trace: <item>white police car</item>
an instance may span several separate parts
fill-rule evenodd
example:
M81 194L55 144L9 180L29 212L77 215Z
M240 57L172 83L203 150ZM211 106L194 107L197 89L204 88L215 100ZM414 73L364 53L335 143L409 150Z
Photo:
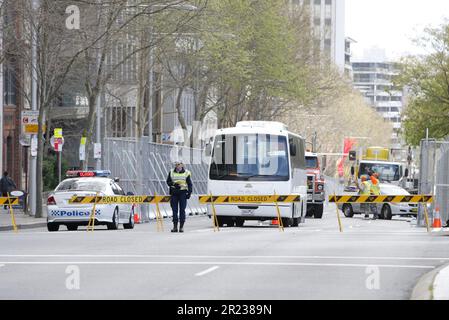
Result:
M65 225L69 231L75 231L80 226L87 226L93 209L93 204L69 204L69 200L74 196L95 196L98 192L98 196L104 196L125 195L125 193L119 185L117 180L108 178L112 172L106 170L100 170L96 171L68 171L66 175L68 179L63 180L48 197L47 202L47 225L49 232L58 231L61 225ZM128 204L96 204L95 225L106 225L109 230L118 230L119 224L123 224L125 229L134 229L134 223L132 205Z

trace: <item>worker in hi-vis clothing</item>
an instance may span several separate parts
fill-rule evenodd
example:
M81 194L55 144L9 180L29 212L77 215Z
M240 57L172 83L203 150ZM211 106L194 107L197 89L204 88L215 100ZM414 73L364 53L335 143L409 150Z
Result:
M379 173L376 172L371 175L371 186L370 191L371 189L371 195L375 195L377 196L381 195L380 184L379 177ZM373 220L377 220L379 215L378 214L377 209L377 205L375 204L371 204L371 211L373 211Z
M173 212L173 228L170 232L178 232L178 221L180 224L179 232L184 232L183 228L186 218L185 210L187 205L187 200L190 199L192 191L192 186L191 175L190 171L186 170L183 163L179 161L176 161L174 169L169 172L167 179L167 183L170 189L171 200L170 204Z
M362 177L361 175L361 185L358 185L357 180L356 178L356 183L359 190L359 195L371 195L371 183L364 174ZM361 208L364 213L365 211L365 218L369 218L370 209L370 205L368 204L361 204Z

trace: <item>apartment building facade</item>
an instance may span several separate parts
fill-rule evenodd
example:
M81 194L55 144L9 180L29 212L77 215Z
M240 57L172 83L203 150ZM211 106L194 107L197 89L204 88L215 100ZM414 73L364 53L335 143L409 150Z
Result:
M345 0L289 0L291 6L301 6L303 5L309 8L311 23L315 40L315 47L320 49L321 52L333 62L334 62L342 73L345 71L345 53L346 49L345 36Z
M401 140L400 133L402 127L401 116L405 103L405 92L403 88L398 88L394 86L393 79L398 73L398 64L391 62L377 61L354 61L352 64L354 78L353 79L353 86L360 91L368 104L376 110L383 118L392 123L393 127L393 133L391 141L393 149L401 149L403 144Z

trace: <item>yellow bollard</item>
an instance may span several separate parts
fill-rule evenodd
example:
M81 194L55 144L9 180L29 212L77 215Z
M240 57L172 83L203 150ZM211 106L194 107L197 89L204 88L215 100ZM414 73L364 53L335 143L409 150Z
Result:
M338 219L339 229L342 234L343 231L341 218L339 212L338 205L339 204L335 203L336 207L337 221ZM334 197L336 197L335 190L334 192Z
M164 231L163 220L162 213L161 215L159 204L160 203L156 202L156 214L157 230L158 232L162 232ZM157 196L156 192L154 196L157 197Z
M429 218L427 207L427 204L424 204L425 221L426 222L427 232L430 233L431 231L430 227Z
M279 229L279 231L284 232L284 228L282 220L280 211L277 200L276 193L275 191L274 195L275 201L275 205L277 213Z
M213 215L213 220L214 232L218 232L220 231L219 227L218 220L216 213L215 205L214 203L212 194L210 194L211 199L211 203Z
M88 233L90 231L94 232L95 223L96 211L96 207L98 199L98 191L95 196L95 199L92 212L90 216L87 228Z
M8 205L12 221L13 228L15 233L18 233L18 229L16 223L14 214L9 192L7 194L8 201Z

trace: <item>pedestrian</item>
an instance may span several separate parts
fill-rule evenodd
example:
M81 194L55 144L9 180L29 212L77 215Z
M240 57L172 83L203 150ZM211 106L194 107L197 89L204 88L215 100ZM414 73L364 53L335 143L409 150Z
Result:
M373 173L370 179L371 179L371 194L377 196L381 195L380 184L379 177L379 173L375 172L376 173ZM377 205L372 203L371 208L373 212L373 220L377 220L378 218Z
M173 212L173 228L170 232L178 232L178 221L180 224L179 232L181 233L185 231L183 229L186 218L185 210L187 205L187 200L190 199L192 191L192 186L191 175L190 171L186 170L183 163L180 160L175 163L175 168L169 172L167 179L167 183L170 189L171 200L170 204Z
M361 185L358 184L356 179L356 183L358 190L359 188L359 195L371 195L371 183L364 174L362 177L361 175ZM368 204L361 204L361 208L364 213L365 211L365 217L366 219L369 218L370 209L370 205Z
M3 176L0 180L0 192L3 198L4 197L8 197L9 194L13 191L17 189L16 185L12 179L8 176L8 172L6 170L3 174ZM7 209L7 205L6 206L5 204L4 209Z

